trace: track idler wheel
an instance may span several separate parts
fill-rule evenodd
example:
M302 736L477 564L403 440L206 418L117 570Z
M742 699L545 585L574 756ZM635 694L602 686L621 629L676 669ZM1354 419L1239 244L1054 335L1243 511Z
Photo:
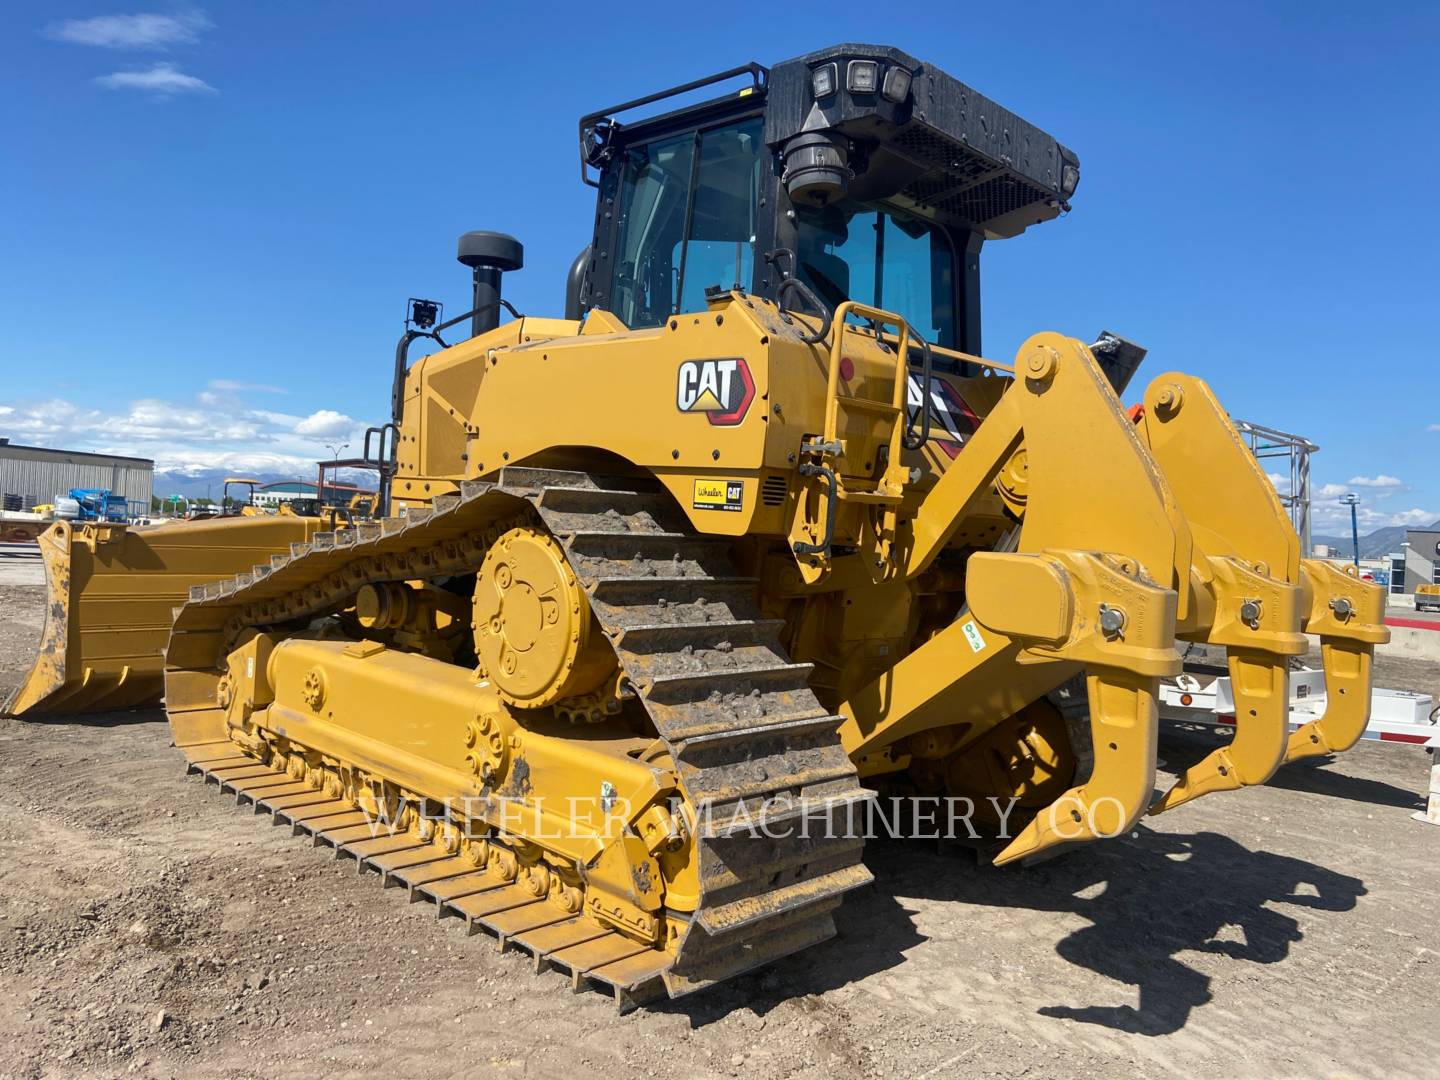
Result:
M521 708L540 708L599 689L616 670L616 656L592 615L588 599L558 543L546 533L524 526L505 531L489 549L477 576L473 607L476 651L485 674L507 703Z

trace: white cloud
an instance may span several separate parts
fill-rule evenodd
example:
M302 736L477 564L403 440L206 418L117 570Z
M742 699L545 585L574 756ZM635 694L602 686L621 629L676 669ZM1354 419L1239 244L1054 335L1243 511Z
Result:
M93 409L62 399L0 405L0 435L37 445L153 458L157 472L177 477L209 477L223 473L254 472L273 478L311 478L318 460L331 457L324 443L348 442L356 448L362 444L365 424L335 410L322 408L301 416L250 407L236 394L204 390L190 403L149 398L132 401L117 409Z
M1440 513L1418 508L1387 512L1363 504L1358 506L1356 516L1359 530L1362 536L1382 527L1404 526L1408 527L1427 526L1440 519ZM1350 507L1327 501L1312 501L1312 531L1319 534L1348 536L1351 528Z
M226 450L193 450L180 454L161 451L155 458L155 471L183 477L205 477L220 473L241 474L257 474L263 476L283 475L306 479L314 474L319 456L305 457L282 453L230 449Z
M1417 526L1427 526L1435 522L1440 516L1433 512L1416 508L1389 515L1389 524L1394 525Z
M1381 488L1398 488L1404 486L1403 482L1398 478L1384 474L1380 474L1375 477L1355 476L1348 481L1349 485L1356 487Z
M225 379L210 379L207 384L208 389L216 391L232 392L253 391L274 394L284 394L289 392L282 388L265 384L254 384Z
M323 409L313 413L296 424L294 429L297 434L317 438L340 438L349 435L356 428L356 423L350 416L327 409Z
M1347 492L1362 488L1365 492L1365 500L1372 501L1390 497L1398 491L1409 491L1408 485L1394 477L1388 477L1383 472L1377 477L1352 477L1348 484L1324 484L1310 488L1310 502L1315 503L1332 503ZM1266 476L1281 495L1290 494L1290 478L1282 472L1267 472ZM1341 507L1345 520L1349 522L1349 511Z
M145 69L122 71L99 77L93 80L98 86L113 90L130 89L149 92L162 98L184 93L219 93L215 88L197 77L181 72L175 64L162 62Z
M117 49L154 50L176 44L193 43L211 24L202 11L188 11L170 15L147 13L99 16L86 19L72 19L53 24L45 29L44 36L72 44Z

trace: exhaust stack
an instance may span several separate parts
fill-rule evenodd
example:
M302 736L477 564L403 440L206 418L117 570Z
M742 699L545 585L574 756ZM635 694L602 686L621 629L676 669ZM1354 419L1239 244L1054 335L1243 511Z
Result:
M523 246L517 239L506 234L486 231L471 231L461 235L458 242L457 260L472 269L473 297L472 336L478 336L498 326L501 301L501 276L503 272L519 270L523 265Z

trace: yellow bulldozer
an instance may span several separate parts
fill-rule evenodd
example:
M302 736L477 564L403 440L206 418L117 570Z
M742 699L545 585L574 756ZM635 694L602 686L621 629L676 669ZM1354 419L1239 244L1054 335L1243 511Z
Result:
M447 913L623 1000L694 991L826 940L844 893L871 881L861 851L876 792L922 807L976 807L1001 865L1115 835L1198 796L1265 782L1286 761L1350 747L1368 722L1373 645L1385 640L1382 590L1304 554L1276 495L1205 382L1173 371L1157 376L1128 412L1119 399L1144 352L1111 332L1092 340L1038 332L1009 364L981 355L978 265L983 244L1013 237L1066 211L1079 181L1079 158L1053 138L940 70L893 48L845 44L765 68L754 63L584 116L579 127L581 178L596 189L595 233L569 274L565 318L521 316L501 297L502 274L522 268L521 244L499 233L465 233L458 259L471 270L475 310L442 322L438 304L415 300L396 354L391 416L365 457L381 478L378 518L333 532L306 518L260 518L139 528L58 525L43 540L52 595L39 660L9 709L20 716L163 703L191 770ZM1236 736L1156 797L1157 683L1181 670L1176 640L1225 647L1236 696ZM1288 667L1310 635L1320 637L1330 706L1324 718L1288 734ZM410 346L428 338L442 348L411 363Z

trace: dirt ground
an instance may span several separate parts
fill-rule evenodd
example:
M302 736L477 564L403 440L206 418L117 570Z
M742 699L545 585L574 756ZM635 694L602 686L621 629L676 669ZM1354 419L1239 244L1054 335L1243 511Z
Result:
M419 905L234 805L184 772L158 712L30 724L0 719L0 1076L450 1077L455 1076L757 1077L1434 1076L1440 1067L1440 830L1414 821L1431 760L1416 748L1364 743L1336 761L1288 768L1269 786L1205 799L1141 826L1137 833L1027 869L982 868L968 852L915 842L872 842L867 856L878 882L848 899L839 914L840 938L771 970L697 996L620 1016L600 993L573 994L560 974L534 975L529 962ZM0 554L0 696L18 681L40 627L42 592L37 559ZM1382 683L1440 694L1440 664L1382 662ZM1170 771L1197 760L1215 743L1210 735L1167 733L1160 749Z

